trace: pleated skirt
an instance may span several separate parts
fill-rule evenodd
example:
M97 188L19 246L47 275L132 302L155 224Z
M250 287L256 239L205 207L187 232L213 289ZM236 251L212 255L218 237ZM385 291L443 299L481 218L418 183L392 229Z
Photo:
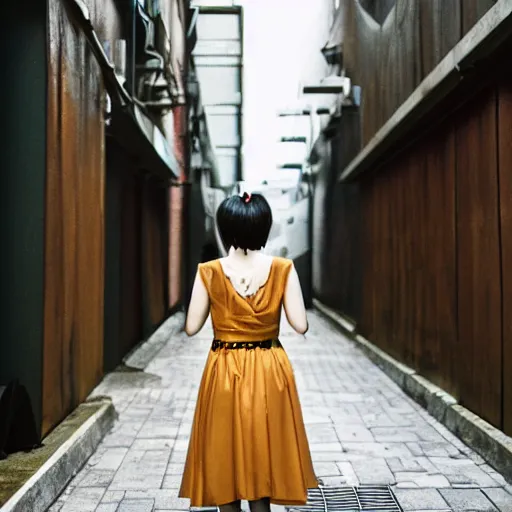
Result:
M200 386L186 462L179 496L191 499L191 507L218 506L238 500L254 500L268 497L272 503L283 505L296 505L306 503L308 489L318 485L314 472L295 381L291 364L282 346L275 346L269 349L221 349L210 351Z

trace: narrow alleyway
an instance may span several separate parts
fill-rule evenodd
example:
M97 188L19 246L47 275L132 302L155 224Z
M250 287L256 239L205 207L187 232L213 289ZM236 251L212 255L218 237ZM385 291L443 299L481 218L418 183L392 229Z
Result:
M305 339L284 327L281 339L294 365L316 471L326 485L391 484L400 505L406 511L435 510L512 511L512 488L478 456L460 442L407 396L351 343L317 314L310 313L310 330ZM139 512L187 510L188 502L177 497L194 409L194 404L203 366L212 336L210 328L206 328L196 337L189 340L183 335L173 336L144 372L118 372L110 375L94 393L112 395L120 419L86 466L71 483L65 493L52 508L51 512Z

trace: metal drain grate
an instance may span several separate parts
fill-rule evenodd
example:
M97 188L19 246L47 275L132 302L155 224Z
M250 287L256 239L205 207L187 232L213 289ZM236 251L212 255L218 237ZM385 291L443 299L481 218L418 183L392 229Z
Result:
M402 512L402 510L389 486L371 486L349 487L321 487L309 490L308 495L308 501L306 505L298 507L287 507L287 510L295 512L335 512L342 511L359 512L363 511L368 512Z

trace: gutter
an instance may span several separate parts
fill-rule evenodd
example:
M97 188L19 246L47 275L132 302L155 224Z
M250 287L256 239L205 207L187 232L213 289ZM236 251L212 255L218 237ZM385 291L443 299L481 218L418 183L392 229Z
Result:
M489 10L446 56L377 132L377 133L341 173L338 182L349 182L382 163L383 158L399 143L403 149L404 137L421 126L423 118L458 88L469 73L473 73L477 65L489 58L508 41L512 40L512 2L508 0L500 0Z

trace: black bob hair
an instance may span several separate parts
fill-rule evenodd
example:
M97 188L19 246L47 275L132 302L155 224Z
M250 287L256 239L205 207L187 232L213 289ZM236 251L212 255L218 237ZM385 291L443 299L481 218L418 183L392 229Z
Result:
M217 211L216 216L217 224L221 238L227 250L231 247L244 250L245 254L249 250L258 250L262 248L266 245L272 224L272 211L266 199L260 194L252 194L244 193L243 197L236 195L227 198L222 202Z

